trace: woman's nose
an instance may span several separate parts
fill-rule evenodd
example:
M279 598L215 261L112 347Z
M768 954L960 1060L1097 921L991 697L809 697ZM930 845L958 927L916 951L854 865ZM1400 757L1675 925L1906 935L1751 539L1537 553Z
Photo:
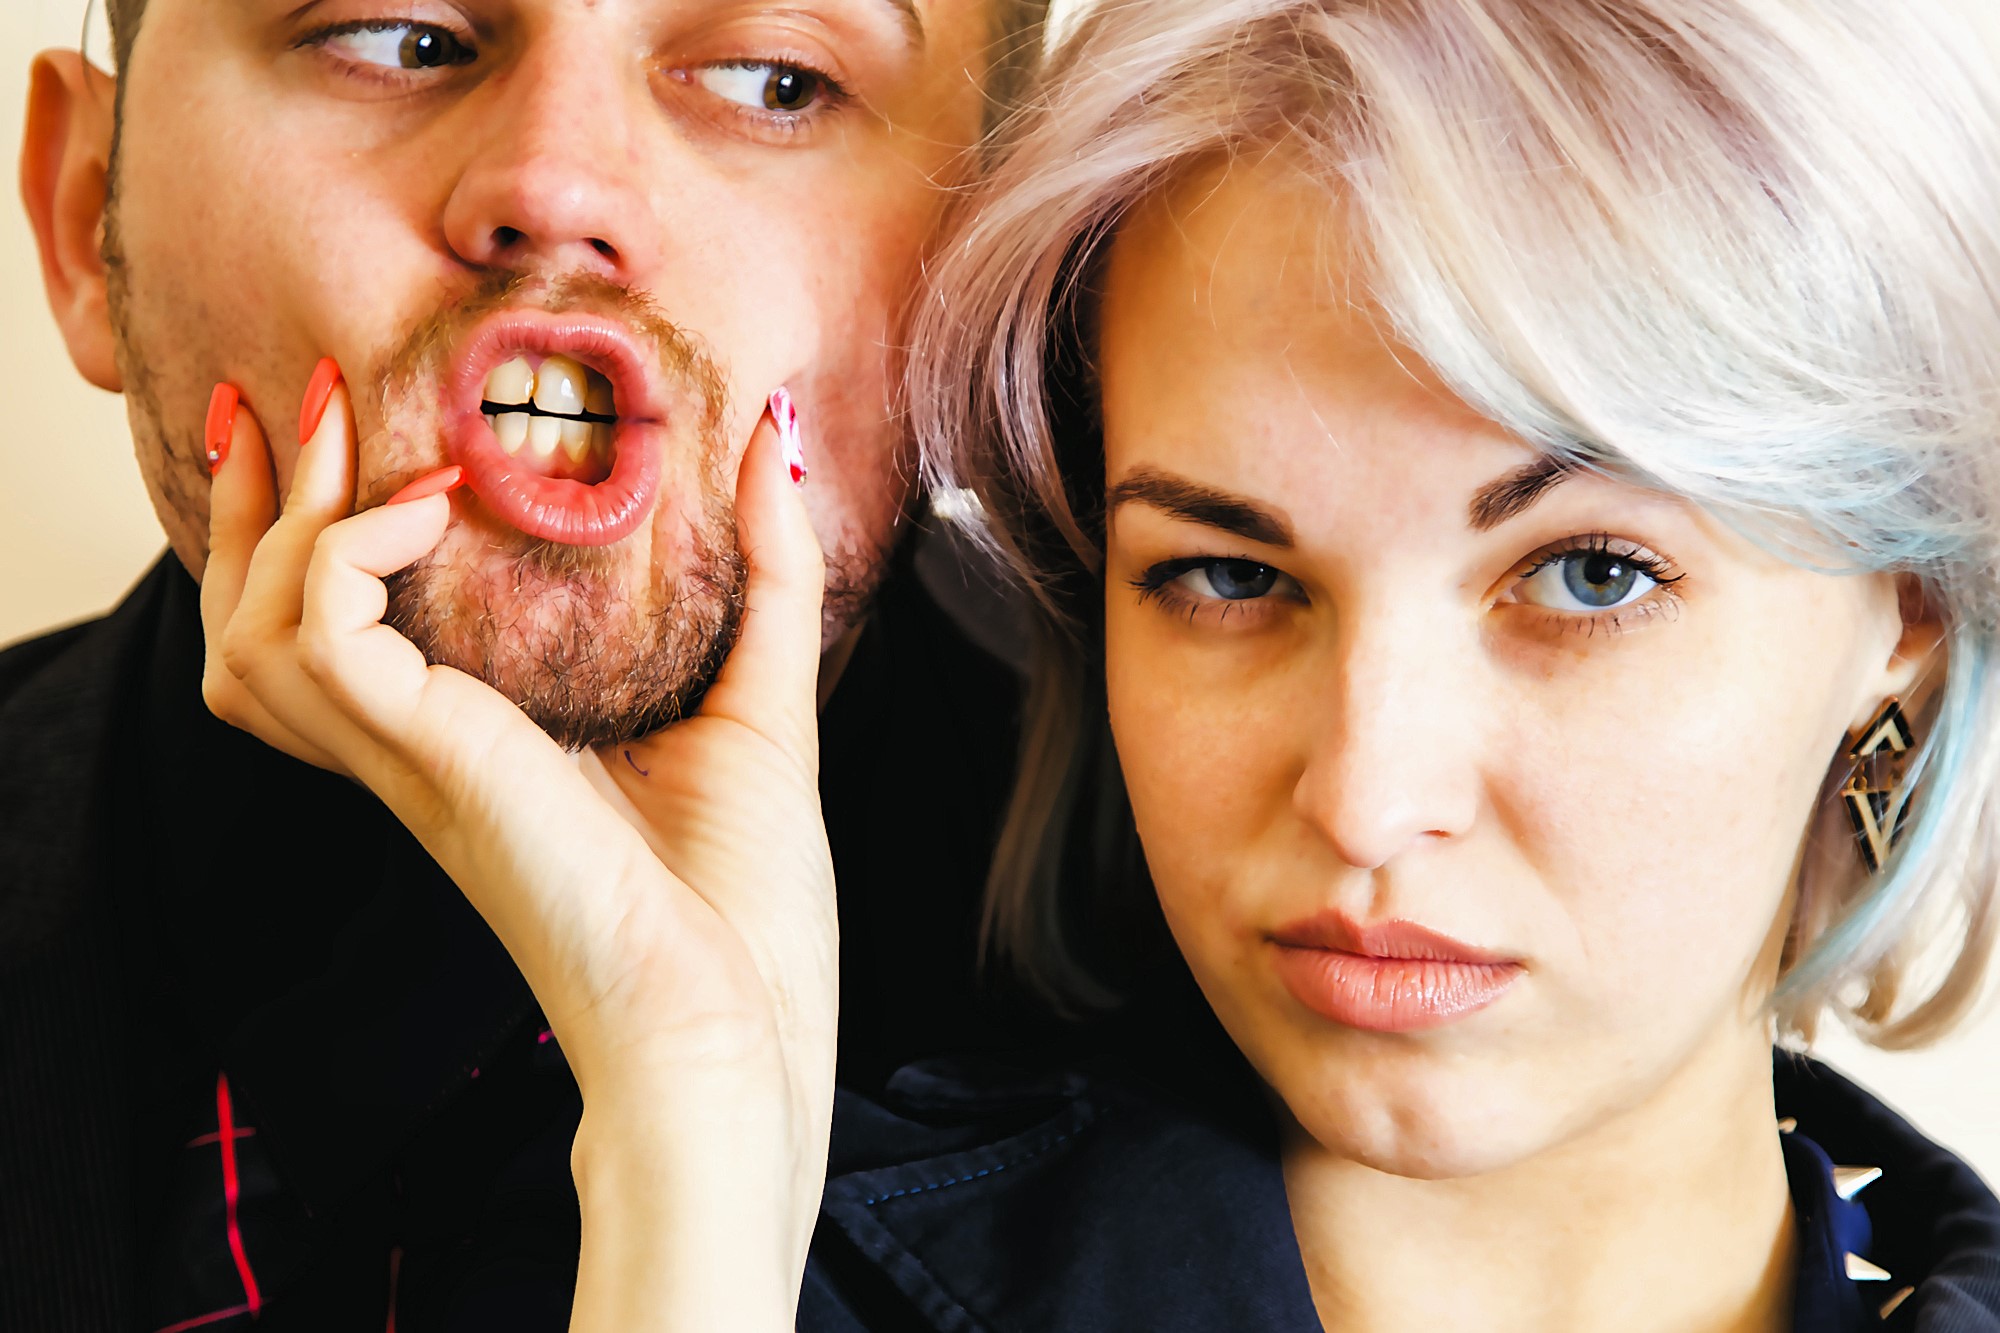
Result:
M1307 735L1308 759L1294 791L1294 809L1352 867L1374 871L1425 840L1455 838L1470 830L1481 800L1476 687L1464 665L1469 654L1438 639L1391 628L1377 634L1347 636Z
M655 264L661 229L644 186L665 164L641 161L636 148L657 108L641 71L607 71L603 58L587 58L595 43L561 43L551 38L531 43L513 67L495 79L480 101L480 138L449 197L443 220L447 243L467 263L483 267L563 273L588 273L620 284L632 282Z

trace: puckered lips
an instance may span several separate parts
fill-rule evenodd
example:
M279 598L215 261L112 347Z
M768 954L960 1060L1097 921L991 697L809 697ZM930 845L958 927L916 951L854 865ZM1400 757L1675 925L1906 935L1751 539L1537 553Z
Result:
M498 313L475 324L455 350L445 391L446 434L453 460L464 468L469 488L498 518L528 535L565 545L600 546L620 541L643 523L659 500L665 409L656 360L627 328L613 320L585 314L554 315L526 310Z
M1468 944L1415 923L1395 920L1366 925L1329 910L1289 924L1270 934L1279 980L1303 1006L1336 1023L1370 1032L1409 1032L1444 1026L1497 1002L1525 971L1519 960Z

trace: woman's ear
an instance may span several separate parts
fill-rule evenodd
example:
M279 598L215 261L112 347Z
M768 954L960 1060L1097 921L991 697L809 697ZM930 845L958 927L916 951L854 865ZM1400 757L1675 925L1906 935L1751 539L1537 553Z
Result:
M1879 695L1868 707L1869 714L1880 707L1882 698L1895 697L1903 701L1906 710L1914 715L1924 709L1942 680L1946 654L1944 618L1917 575L1897 574L1895 589L1902 630L1889 660L1885 663Z
M107 297L107 270L102 256L114 125L115 81L76 51L46 51L32 65L20 167L21 192L37 242L48 301L76 367L89 383L114 392L122 391Z

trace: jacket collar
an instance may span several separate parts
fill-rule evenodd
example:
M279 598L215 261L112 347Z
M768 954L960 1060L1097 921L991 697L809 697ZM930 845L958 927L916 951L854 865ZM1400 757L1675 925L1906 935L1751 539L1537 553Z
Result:
M1066 1077L993 1088L937 1066L901 1073L891 1088L898 1110L844 1095L835 1117L836 1168L825 1195L824 1215L938 1330L1038 1333L1061 1328L1144 1328L1153 1333L1229 1328L1247 1333L1320 1333L1270 1143L1196 1119L1176 1116L1111 1084ZM890 1162L893 1152L919 1144L938 1150Z
M1267 1130L1180 1110L1115 1081L1069 1076L1039 1080L1003 1079L953 1066L929 1066L898 1077L887 1104L843 1098L835 1121L835 1158L822 1216L937 1329L1029 1333L1052 1328L1133 1327L1161 1333L1229 1328L1246 1333L1319 1333L1293 1231L1273 1137ZM1801 1239L1793 1325L1798 1333L1840 1333L1885 1327L1922 1333L2000 1333L2000 1204L1972 1171L1832 1070L1801 1057L1779 1058L1778 1110L1799 1123L1785 1145ZM1880 1166L1885 1174L1848 1201L1834 1163ZM1888 1279L1856 1282L1846 1270L1850 1252L1887 1273Z

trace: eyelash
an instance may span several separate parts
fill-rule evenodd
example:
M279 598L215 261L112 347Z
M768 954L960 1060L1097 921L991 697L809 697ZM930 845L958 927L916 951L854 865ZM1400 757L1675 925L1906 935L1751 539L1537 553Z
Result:
M740 66L763 65L810 75L822 89L819 100L802 112L787 114L758 111L692 88L716 103L718 113L735 118L754 132L793 136L812 130L818 121L847 107L853 100L850 90L828 71L809 60L794 55L744 56L711 64ZM442 69L457 69L477 58L478 51L469 35L441 24L405 18L379 17L333 23L307 32L295 40L294 49L323 48L334 39L356 33L389 31L404 27L441 34L469 52L468 59L430 70L395 70L330 57L340 66L341 75L380 87L408 87ZM698 67L661 71L684 85L694 85L693 74Z
M469 33L454 30L446 25L409 18L376 17L335 23L310 30L295 40L293 49L324 48L334 39L358 33L385 32L403 28L440 34L468 53L466 59L430 69L403 70L363 64L326 53L328 59L336 63L342 76L379 87L410 87L426 76L435 78L439 72L459 69L477 59L478 51Z
M717 113L737 120L752 132L789 137L811 132L818 127L818 122L847 108L854 99L849 90L829 72L807 59L792 55L749 56L663 71L664 75L712 101ZM802 112L784 113L757 110L706 92L695 84L694 74L701 68L752 66L795 71L815 78L821 89L820 99Z
M1565 560L1575 556L1608 555L1630 564L1657 586L1638 600L1594 615L1556 610L1527 603L1519 604L1542 615L1559 633L1579 633L1588 637L1625 632L1657 616L1675 614L1683 598L1677 587L1686 577L1671 561L1629 541L1603 532L1594 532L1567 539L1535 555L1513 573L1512 587Z
M1522 602L1563 633L1620 633L1654 616L1673 613L1683 596L1675 589L1686 577L1670 561L1628 541L1600 532L1568 538L1537 553L1512 572L1510 588L1565 560L1578 556L1609 555L1629 563L1656 585L1647 595L1629 604L1594 615L1559 611ZM1234 560L1275 569L1247 556L1206 555L1175 558L1157 563L1129 582L1142 603L1152 600L1167 609L1186 614L1191 625L1203 613L1212 613L1218 626L1234 612L1240 615L1258 614L1264 604L1278 599L1272 596L1231 601L1196 597L1178 591L1177 580L1192 570Z
M1193 556L1160 561L1129 582L1142 604L1150 600L1177 613L1185 613L1191 625L1203 613L1212 613L1217 624L1224 623L1233 612L1239 616L1260 614L1266 604L1279 599L1271 595L1252 599L1232 600L1198 598L1179 591L1177 581L1190 571L1225 562L1238 561L1269 569L1276 569L1247 556Z

